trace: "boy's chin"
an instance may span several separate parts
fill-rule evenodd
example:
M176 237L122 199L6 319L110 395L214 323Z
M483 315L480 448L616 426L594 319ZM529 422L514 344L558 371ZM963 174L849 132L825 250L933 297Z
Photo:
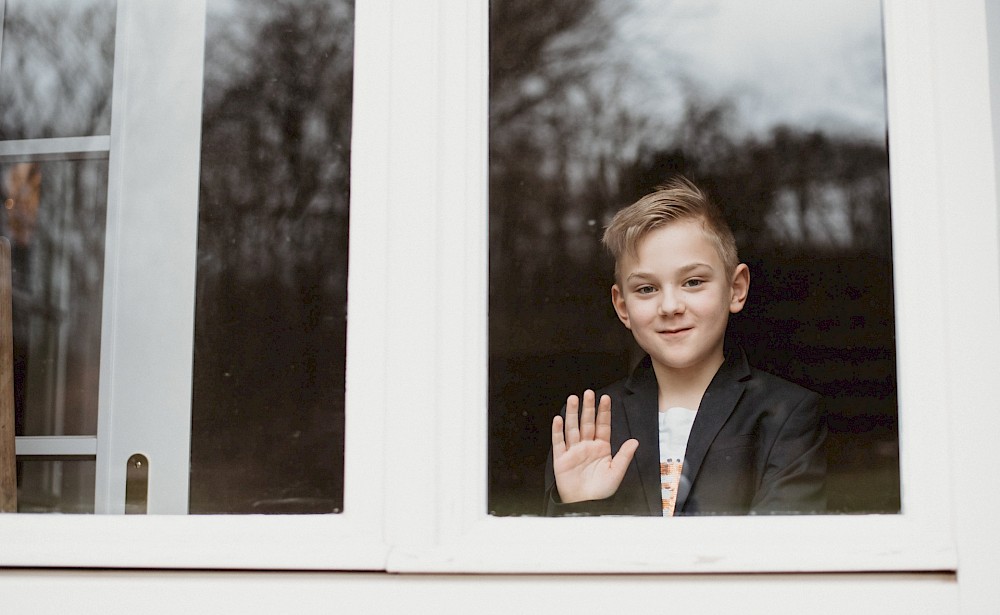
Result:
M689 354L685 353L669 354L650 352L646 351L650 355L653 363L663 369L674 371L684 371L697 370L703 368L717 368L720 363L725 359L722 351L705 354Z

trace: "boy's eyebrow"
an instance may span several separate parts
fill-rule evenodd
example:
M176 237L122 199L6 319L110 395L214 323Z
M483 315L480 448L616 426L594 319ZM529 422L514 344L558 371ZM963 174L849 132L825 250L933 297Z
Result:
M704 267L714 272L714 268L710 264L706 263L699 262L695 262L684 266L679 269L679 273L686 273L693 270Z
M626 282L635 278L642 278L646 279L656 277L651 274L646 272L640 271L629 274L625 279Z

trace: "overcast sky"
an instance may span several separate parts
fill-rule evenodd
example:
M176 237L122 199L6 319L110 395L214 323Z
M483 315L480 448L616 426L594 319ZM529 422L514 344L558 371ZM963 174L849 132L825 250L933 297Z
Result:
M694 82L704 97L728 96L736 100L741 121L745 128L762 131L778 123L860 134L881 139L885 130L881 2L875 0L632 0L633 10L622 11L618 0L612 0L607 6L619 9L616 53L631 59L640 79L634 81L630 95L637 105L668 120L677 111L679 85L685 78Z

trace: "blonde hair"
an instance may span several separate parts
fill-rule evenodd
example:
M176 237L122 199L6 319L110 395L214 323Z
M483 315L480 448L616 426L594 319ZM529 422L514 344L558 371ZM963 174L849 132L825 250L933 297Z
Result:
M709 238L713 243L729 275L734 272L739 262L734 236L721 211L702 190L684 177L677 177L626 207L617 212L605 230L602 241L615 260L615 280L620 278L620 264L624 255L637 257L638 243L652 231L677 221L688 220L698 220Z

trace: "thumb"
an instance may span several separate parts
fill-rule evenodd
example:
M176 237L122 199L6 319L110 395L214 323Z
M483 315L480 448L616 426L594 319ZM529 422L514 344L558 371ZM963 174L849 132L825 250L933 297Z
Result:
M623 477L634 456L639 444L636 439L629 439L623 443L616 455L613 458L611 462L611 469L614 474L619 477Z

